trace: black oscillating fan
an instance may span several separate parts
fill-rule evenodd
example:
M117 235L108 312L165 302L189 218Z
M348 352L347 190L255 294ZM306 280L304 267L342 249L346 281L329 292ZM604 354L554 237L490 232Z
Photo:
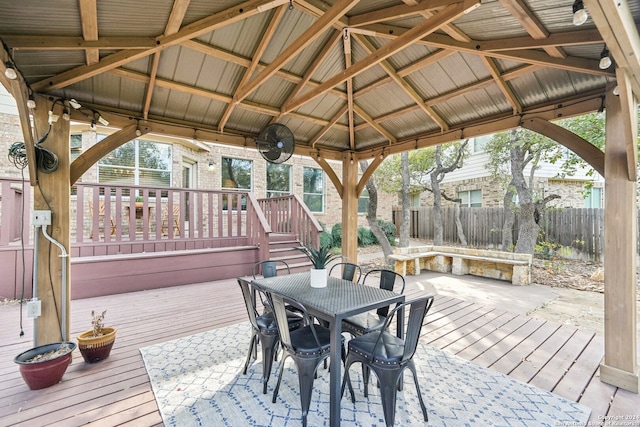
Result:
M295 146L295 139L293 134L289 128L282 124L274 123L267 126L259 135L255 142L258 149L263 158L269 162L278 164L287 161L293 153Z

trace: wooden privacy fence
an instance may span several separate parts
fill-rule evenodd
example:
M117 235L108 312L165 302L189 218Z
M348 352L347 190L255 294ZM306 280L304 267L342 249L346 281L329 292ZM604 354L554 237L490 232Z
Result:
M546 211L541 217L539 222L543 230L539 238L539 243L544 242L560 245L564 254L595 260L601 260L603 255L604 235L604 209L593 209L567 208L563 209ZM469 246L499 248L502 240L502 225L504 221L504 210L500 208L464 208L460 209L460 219ZM432 208L411 208L410 223L410 237L415 238L433 240L433 221ZM455 209L452 207L442 208L443 228L443 239L446 244L459 244L455 223ZM401 216L400 209L394 209L393 216L394 222L398 227ZM517 241L518 216L512 230L514 243Z

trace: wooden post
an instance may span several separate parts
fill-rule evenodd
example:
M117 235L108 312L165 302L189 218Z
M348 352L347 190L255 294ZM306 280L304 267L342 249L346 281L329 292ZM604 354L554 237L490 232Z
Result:
M637 125L630 125L636 132L628 136L628 126L636 121L637 104L627 96L616 97L609 90L606 101L605 189L605 253L604 258L605 284L604 288L605 340L605 353L604 360L600 367L600 377L602 381L633 392L638 393L639 387L639 372L637 358L636 279L637 210L636 205L636 181L629 178L628 169L628 157L633 155L633 150L628 150L629 141L634 146L637 131ZM625 99L630 104L625 106Z
M69 257L61 258L61 251L40 233L39 237L37 275L37 296L42 305L42 314L36 321L36 331L35 338L37 346L69 339L70 264ZM51 173L37 172L37 183L34 192L34 210L51 210L52 225L47 228L48 234L62 245L69 254L70 247L70 180L69 122L62 119L62 105L57 103L53 111L61 118L53 124L50 133L40 145L56 154L59 162L57 170ZM48 112L51 108L51 102L41 102L34 113L36 139L42 137L49 127L48 120ZM66 336L61 336L61 320L66 319ZM66 263L66 282L62 283L62 264ZM63 309L62 301L63 287L66 291L66 302Z
M350 158L345 157L343 160L342 199L342 254L350 262L357 263L357 233L358 195L357 191L358 177L358 161L352 163Z

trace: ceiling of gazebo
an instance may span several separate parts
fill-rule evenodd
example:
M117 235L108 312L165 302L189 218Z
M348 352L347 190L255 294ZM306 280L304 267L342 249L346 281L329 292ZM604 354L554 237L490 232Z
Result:
M602 71L598 65L607 35L599 31L591 18L582 26L572 25L572 0L406 0L400 1L378 0L173 0L101 1L1 0L0 38L27 84L36 94L75 100L98 112L118 128L140 122L156 132L245 145L270 123L281 122L294 132L298 154L314 154L319 150L335 159L352 152L364 157L456 139L512 127L530 113L549 119L598 109L608 84L616 80L614 65ZM629 1L628 11L636 34L640 17L640 4ZM85 120L95 116L71 109L74 119Z

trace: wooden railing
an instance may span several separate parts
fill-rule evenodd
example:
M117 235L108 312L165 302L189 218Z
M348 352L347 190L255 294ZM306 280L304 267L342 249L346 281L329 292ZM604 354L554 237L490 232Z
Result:
M318 247L319 243L319 234L322 230L320 225L300 198L295 195L284 196L264 199L259 200L260 207L273 233L287 233L294 234L298 240L306 246Z
M31 197L31 188L28 182L17 179L0 179L0 246L6 246L13 242L18 242L22 231L25 242L29 242L30 227Z

